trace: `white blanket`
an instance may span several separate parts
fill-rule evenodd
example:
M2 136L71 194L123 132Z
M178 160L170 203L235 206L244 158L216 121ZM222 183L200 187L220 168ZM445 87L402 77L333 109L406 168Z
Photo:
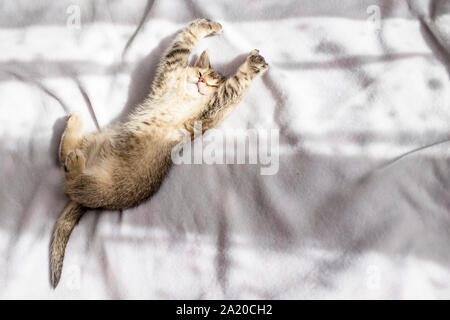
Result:
M3 0L0 16L0 298L148 298L152 299L255 298L450 298L450 161L449 157L450 89L450 18L448 1L355 1L255 1L47 1ZM56 291L51 289L49 279L49 243L54 224L66 203L56 152L67 113L78 109L84 116L86 131L95 130L95 118L101 128L126 113L145 96L159 58L177 31L196 17L207 17L223 24L223 35L202 40L194 54L208 47L214 68L231 75L250 50L258 47L271 69L256 81L242 103L219 128L228 131L248 129L280 130L279 169L275 175L260 175L261 165L175 165L156 196L135 208L118 212L90 210L75 228L68 245L61 282Z

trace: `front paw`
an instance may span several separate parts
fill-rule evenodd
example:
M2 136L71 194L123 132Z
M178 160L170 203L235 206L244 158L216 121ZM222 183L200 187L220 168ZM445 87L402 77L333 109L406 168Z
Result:
M264 57L259 54L259 50L256 49L251 51L247 57L247 63L250 71L254 73L255 74L262 74L266 71L268 70L268 65L265 60Z
M210 20L202 18L203 19L197 19L193 21L189 24L189 26L195 28L201 36L214 35L220 34L222 32L222 28L221 24Z

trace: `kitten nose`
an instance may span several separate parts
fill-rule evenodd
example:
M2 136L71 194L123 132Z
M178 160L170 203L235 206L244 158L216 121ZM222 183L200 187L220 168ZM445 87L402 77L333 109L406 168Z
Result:
M199 77L198 82L205 82L203 78L201 77Z

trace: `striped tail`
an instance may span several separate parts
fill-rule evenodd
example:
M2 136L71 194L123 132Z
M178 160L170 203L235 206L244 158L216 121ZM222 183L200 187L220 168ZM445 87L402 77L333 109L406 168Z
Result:
M67 245L71 232L80 219L82 215L86 212L86 208L71 200L62 213L56 224L51 245L50 267L51 275L51 283L54 289L58 285L62 271L66 245Z

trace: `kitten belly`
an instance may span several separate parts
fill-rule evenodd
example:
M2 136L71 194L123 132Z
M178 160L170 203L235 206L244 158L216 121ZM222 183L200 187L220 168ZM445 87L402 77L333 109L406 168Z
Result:
M111 201L105 205L105 208L112 209L122 209L134 206L148 198L157 192L165 177L172 163L170 156L170 152L160 150L158 154L154 154L151 158L144 157L133 161L129 161L124 165L115 168L113 176L112 193Z

